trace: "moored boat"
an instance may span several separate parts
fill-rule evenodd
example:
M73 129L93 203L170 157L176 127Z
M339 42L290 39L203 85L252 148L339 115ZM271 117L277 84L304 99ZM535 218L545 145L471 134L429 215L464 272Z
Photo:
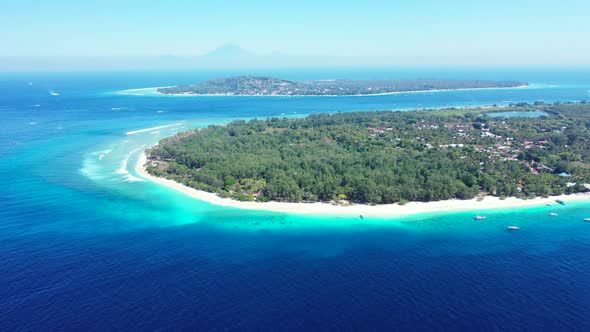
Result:
M562 200L558 199L557 201L556 199L556 202L562 205L563 205L567 204Z
M558 216L558 214L553 212L549 213L550 216Z
M485 220L487 217L486 216L478 215L473 218L476 220Z
M585 218L584 221L586 222L590 222L590 218Z
M520 227L511 225L512 226L507 226L507 229L511 231L521 230L520 229Z

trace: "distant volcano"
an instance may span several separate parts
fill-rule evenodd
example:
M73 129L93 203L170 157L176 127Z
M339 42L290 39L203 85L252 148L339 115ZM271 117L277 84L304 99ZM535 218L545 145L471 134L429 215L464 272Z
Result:
M219 47L207 53L202 56L204 58L246 58L252 57L256 56L252 53L235 44L227 44Z

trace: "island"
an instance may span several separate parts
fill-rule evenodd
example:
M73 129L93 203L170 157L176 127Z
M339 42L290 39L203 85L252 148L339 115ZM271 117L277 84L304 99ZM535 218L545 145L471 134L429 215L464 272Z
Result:
M183 132L164 140L146 151L145 169L150 177L180 184L214 196L235 201L305 203L327 203L340 206L357 204L376 205L475 199L493 196L498 207L507 197L527 199L577 193L588 191L590 180L590 103L548 103L538 102L533 104L522 103L509 106L434 110L361 112L311 115L305 118L277 118L244 120Z
M238 76L211 80L197 84L158 88L156 92L171 95L229 95L252 96L355 96L389 94L409 92L418 92L450 90L504 88L525 87L527 83L511 81L463 80L422 79L408 80L332 80L294 81L262 76Z

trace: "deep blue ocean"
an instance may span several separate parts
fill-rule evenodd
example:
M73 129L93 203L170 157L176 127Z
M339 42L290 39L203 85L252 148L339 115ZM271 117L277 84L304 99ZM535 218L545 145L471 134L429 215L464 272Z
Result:
M590 224L582 221L590 216L590 202L512 210L476 211L489 217L484 221L473 221L474 212L425 215L393 219L317 217L225 208L202 202L144 180L134 172L134 164L143 149L181 130L246 118L277 116L301 116L318 112L342 112L501 104L520 102L590 100L590 68L433 68L375 69L277 70L262 73L289 79L358 79L437 78L518 80L532 83L529 88L513 89L418 93L365 97L176 97L155 95L147 90L125 90L190 83L244 72L0 73L0 331L101 331L124 330L247 331L251 330L334 331L347 330L470 331L590 331ZM520 232L506 232L506 225L521 225Z

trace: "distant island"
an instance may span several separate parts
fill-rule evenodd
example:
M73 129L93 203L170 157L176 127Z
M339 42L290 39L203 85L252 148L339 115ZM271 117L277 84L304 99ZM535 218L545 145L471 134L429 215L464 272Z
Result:
M164 94L179 95L232 95L255 96L336 96L373 95L412 92L446 90L478 89L495 88L510 88L526 86L526 83L511 81L465 80L433 80L427 79L405 80L326 80L304 81L293 81L269 77L255 76L239 76L227 78L215 79L192 85L158 88L157 92Z
M272 202L330 202L334 204L405 204L410 201L427 202L455 199L463 200L486 196L528 198L577 193L588 191L590 180L590 104L585 102L547 104L538 102L532 105L524 103L510 106L435 110L362 112L312 115L302 119L272 118L261 120L238 121L180 133L147 150L147 172L155 177L168 179L192 188L241 201ZM538 117L524 117L533 114Z

